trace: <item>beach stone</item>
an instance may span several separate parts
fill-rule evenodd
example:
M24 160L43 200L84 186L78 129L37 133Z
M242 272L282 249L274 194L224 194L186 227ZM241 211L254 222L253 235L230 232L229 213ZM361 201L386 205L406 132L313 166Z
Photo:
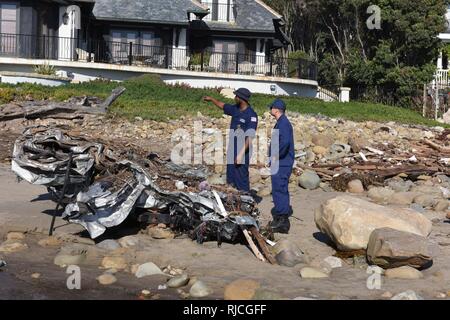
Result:
M389 188L379 187L374 187L370 189L367 196L375 202L380 204L384 204L388 202L388 201L392 196L395 192L391 189Z
M326 263L333 269L342 267L342 260L339 258L332 256L330 256L324 259L325 264Z
M260 288L260 283L256 281L247 279L238 279L229 284L225 287L224 294L224 300L251 300L255 294L256 290Z
M65 266L74 265L78 265L83 264L86 259L86 253L81 253L83 254L74 255L62 254L58 254L54 259L54 264L60 266L60 267Z
M434 207L434 210L439 212L442 211L446 211L450 208L449 207L450 202L447 200L439 200Z
M194 298L203 298L208 296L212 294L213 292L213 290L208 287L203 281L199 280L197 280L192 286L189 292L190 296Z
M316 134L312 136L312 143L316 146L320 146L325 148L329 148L334 142L334 138L332 136L325 134Z
M419 194L412 192L398 192L394 194L387 200L389 204L399 205L403 205L408 206L412 204L414 200L414 199Z
M392 178L394 179L390 179L387 184L391 189L397 192L408 192L414 185L414 183L412 181L408 180L404 180L400 178L396 179L397 178Z
M108 257L104 257L102 261L101 266L106 269L111 269L122 270L127 268L127 263L125 258L120 256L106 256Z
M150 227L148 230L148 235L149 235L154 239L173 239L175 238L175 234L169 229L162 228L156 227Z
M424 300L424 299L413 291L411 290L409 290L398 294L391 298L391 300Z
M276 245L272 248L275 254L275 258L277 262L281 265L289 267L293 267L301 263L308 263L308 260L305 255L299 247L290 241L286 239L281 239L283 240L278 241Z
M418 195L418 196L414 198L414 203L418 204L425 208L430 208L436 205L438 201L435 196L431 195L423 194L422 195Z
M404 266L396 268L385 270L385 275L387 278L404 279L419 279L423 278L423 274L419 271L418 270L408 266Z
M317 189L320 186L321 180L320 178L315 171L307 170L301 174L298 180L299 185L304 189L313 190Z
M371 233L376 229L388 227L394 229L402 231L409 232L425 237L430 234L432 225L431 221L421 214L409 209L385 207L362 199L347 195L333 198L322 204L320 208L316 210L315 217L316 226L324 233L330 237L339 249L344 250L355 250L366 249Z
M97 276L97 280L100 284L105 285L110 285L116 282L117 282L117 278L114 275L110 274L103 274L98 277Z
M389 228L375 229L370 236L367 249L367 257L369 262L384 268L394 268L404 266L409 266L415 268L422 268L432 263L432 259L429 246L426 238L418 235Z
M356 179L349 182L347 188L348 192L353 193L359 194L364 192L364 187L361 181L357 179Z
M136 277L139 278L155 275L165 275L158 266L151 262L147 262L149 263L145 263L139 266L135 274Z
M328 278L329 276L329 275L321 270L315 268L309 267L305 267L300 270L300 276L303 278Z
M101 242L96 245L98 248L110 251L116 250L122 246L115 240L109 239Z
M126 236L118 240L118 244L119 243L121 247L126 248L137 246L139 242L139 238L136 236Z
M179 276L173 278L168 281L167 286L170 288L179 288L187 285L189 281L189 278L187 274L183 274Z

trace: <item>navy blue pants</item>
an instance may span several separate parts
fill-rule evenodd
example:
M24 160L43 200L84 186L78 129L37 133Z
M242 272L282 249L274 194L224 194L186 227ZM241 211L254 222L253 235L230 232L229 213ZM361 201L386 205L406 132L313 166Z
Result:
M278 173L271 175L272 187L272 194L274 206L274 213L277 215L290 215L292 214L290 206L289 184L289 180L292 173L292 167L279 167Z
M237 189L238 190L246 192L250 192L249 171L249 166L248 164L236 165L232 164L228 164L227 167L227 184L231 185Z

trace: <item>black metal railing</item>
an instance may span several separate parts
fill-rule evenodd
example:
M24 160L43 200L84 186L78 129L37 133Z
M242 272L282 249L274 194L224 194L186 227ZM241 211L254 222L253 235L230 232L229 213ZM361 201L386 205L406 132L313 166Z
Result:
M268 55L254 53L248 54L222 52L206 49L199 52L192 52L188 49L180 48L175 48L171 46L155 46L131 42L117 42L101 40L83 41L77 38L72 38L10 34L0 34L0 56L6 56L31 59L64 60L71 61L92 62L138 66L167 69L222 73L232 73L246 75L269 76L289 78L297 78L313 80L317 80L317 67L315 63L302 59L290 59L275 53Z
M233 0L229 3L219 3L219 1L214 2L210 0L208 1L201 1L202 4L209 9L210 13L204 20L207 21L230 22L235 21L236 13L235 11L237 7L233 4Z

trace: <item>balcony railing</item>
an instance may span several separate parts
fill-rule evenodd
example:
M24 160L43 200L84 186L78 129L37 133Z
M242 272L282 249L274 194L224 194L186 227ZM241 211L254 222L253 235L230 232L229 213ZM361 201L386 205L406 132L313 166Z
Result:
M226 73L260 76L269 76L317 80L317 67L315 63L301 59L289 59L280 54L261 55L220 52L205 49L200 52L192 52L188 49L173 48L172 46L153 46L136 43L114 42L99 40L85 41L75 38L68 38L11 34L0 34L0 56L34 59L58 60L103 63L147 67L178 70L185 70L203 72Z
M218 0L215 2L211 1L203 1L201 2L204 6L208 8L211 13L203 19L206 21L229 22L234 22L236 15L236 7L233 3L233 0L230 1L230 3L222 3Z

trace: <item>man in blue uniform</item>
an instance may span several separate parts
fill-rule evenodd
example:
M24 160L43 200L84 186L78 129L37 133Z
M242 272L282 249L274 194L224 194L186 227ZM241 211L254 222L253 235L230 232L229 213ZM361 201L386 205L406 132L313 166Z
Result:
M272 136L272 142L269 155L270 157L272 188L272 194L274 206L272 210L273 221L269 225L274 233L288 233L290 228L289 217L294 213L290 205L289 184L289 180L292 173L295 155L293 128L285 113L286 109L286 105L282 99L277 99L269 106L271 115L277 120Z
M250 192L249 170L250 158L252 152L251 145L252 138L255 138L258 122L258 116L250 105L251 92L247 89L241 88L233 92L235 95L235 105L226 104L211 97L204 97L204 101L212 103L224 111L224 114L231 116L230 134L227 155L227 183L241 191Z

